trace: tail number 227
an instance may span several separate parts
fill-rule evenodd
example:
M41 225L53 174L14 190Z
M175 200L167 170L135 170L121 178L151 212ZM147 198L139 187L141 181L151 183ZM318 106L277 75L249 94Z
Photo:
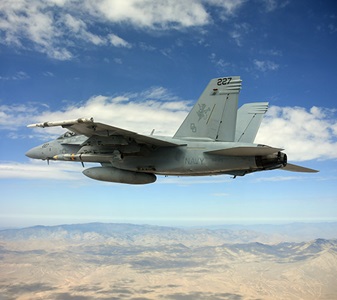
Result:
M227 85L231 82L232 78L233 77L227 77L223 78L219 78L217 81L217 85L219 86L223 85Z

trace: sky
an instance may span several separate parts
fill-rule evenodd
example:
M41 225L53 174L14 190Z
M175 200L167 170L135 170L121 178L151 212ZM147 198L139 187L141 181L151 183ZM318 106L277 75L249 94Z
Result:
M120 222L177 226L192 225L310 222L337 221L337 103L336 99L337 75L337 5L335 1L289 0L103 0L96 1L82 0L15 0L2 0L0 6L0 228L92 222ZM52 139L66 131L61 128L27 128L26 124L90 117L100 122L145 134L173 135L212 77L237 76L243 80L238 105L250 102L268 101L270 105L255 142L282 148L291 162L319 170L316 174L295 173L278 170L254 173L234 179L229 176L195 177L167 177L159 176L155 184L136 186L95 181L83 176L80 163L31 160L24 155L31 148Z

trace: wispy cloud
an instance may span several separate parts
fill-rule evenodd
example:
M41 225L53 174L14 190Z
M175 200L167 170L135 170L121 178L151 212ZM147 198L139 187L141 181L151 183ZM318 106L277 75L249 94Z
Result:
M75 49L84 43L98 46L129 47L133 44L114 32L112 26L116 24L124 24L137 29L162 31L174 29L179 30L191 27L201 27L211 23L212 19L207 6L218 7L217 11L225 19L231 17L246 2L242 0L187 0L183 1L177 0L167 0L150 1L146 0L128 1L102 1L78 0L48 1L38 0L34 1L24 0L0 1L0 43L13 47L26 48L33 48L37 51L45 54L49 57L59 60L69 60L73 58ZM104 29L93 31L94 27Z
M227 72L229 72L228 70L233 68L232 63L226 61L222 58L216 57L218 56L214 53L210 53L212 54L209 57L209 58L213 65L214 64L217 69L218 73L222 75Z
M167 184L172 184L182 186L188 186L198 184L220 184L229 183L233 180L230 176L226 175L217 175L213 176L192 176L187 177L181 176L170 176L166 177L162 176L158 177L158 179L156 183Z
M88 25L82 20L74 16L69 14L65 14L64 16L61 16L60 21L64 25L65 31L68 31L68 34L77 38L77 39L81 39L87 42L87 43L91 43L95 45L102 45L106 44L106 38L92 33L88 30Z
M0 161L0 179L13 179L36 180L34 179L42 180L75 181L83 181L86 177L82 174L83 168L79 162L56 162L51 160L47 166L47 162L38 160L29 160L28 162L24 163ZM229 183L233 180L228 176L218 176L198 177L158 176L156 184L170 184L182 186L188 186L198 184L218 184ZM89 163L85 163L85 169L93 166L97 166L97 164ZM220 197L224 197L228 194L213 194L213 196ZM105 182L101 182L98 184L107 185L112 184Z
M256 69L263 72L270 71L274 71L278 70L279 66L278 64L272 61L268 60L261 60L255 59L253 62L253 64L255 68Z
M49 71L45 71L44 73L43 71L43 76L48 77L55 77L54 73Z
M214 193L210 195L212 196L222 198L227 198L231 195L228 193Z
M78 180L83 180L83 175L80 173L83 169L81 165L76 163L71 164L67 164L58 162L57 163L51 162L48 167L46 162L38 161L31 161L26 163L8 162L0 162L0 179L8 179L12 178L21 179L28 179L51 180L65 180L69 181Z
M112 45L116 47L120 47L131 48L132 46L132 45L120 37L114 34L109 34L108 37L109 40Z
M305 179L303 178L305 177L297 176L291 176L283 175L285 176L280 176L264 177L256 178L252 181L257 182L274 182L291 181L297 181Z
M281 9L287 6L290 2L289 0L260 0L262 4L262 7L267 13L272 12L278 9Z
M243 44L243 40L244 38L248 33L251 29L250 30L250 25L247 23L235 23L232 30L229 33L231 37L236 43L240 48Z
M19 71L14 74L10 75L0 75L0 80L25 80L30 78L30 77L26 72L22 71Z
M83 103L73 104L64 107L59 110L52 111L44 105L34 103L5 105L0 106L0 130L5 130L9 133L21 129L30 123L70 119L81 117L94 117L95 121L107 123L116 126L125 128L139 133L148 134L155 128L157 134L168 135L173 135L184 118L190 109L190 101L181 99L162 87L153 87L137 93L127 93L110 97L101 95L93 96ZM57 128L35 129L29 135L35 134L40 137L44 138L48 135L57 136L65 129Z
M205 0L204 2L209 5L210 5L222 8L221 9L219 12L222 19L225 20L232 16L236 14L236 13L242 6L246 1L247 0Z

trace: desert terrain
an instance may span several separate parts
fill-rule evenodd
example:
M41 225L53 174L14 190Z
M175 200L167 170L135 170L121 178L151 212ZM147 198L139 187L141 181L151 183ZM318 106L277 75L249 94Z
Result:
M292 229L264 227L258 228L176 228L144 225L91 223L76 225L44 226L0 231L0 300L21 299L85 300L90 299L128 299L132 300L163 299L188 300L197 299L223 299L236 300L251 299L337 299L337 239L336 223L327 225L328 231L314 230L308 227L321 225L304 225L298 230L298 224L294 224ZM324 238L310 238L310 231L317 235L321 232ZM301 235L295 237L296 228ZM305 236L305 227L310 229ZM336 231L336 239L332 238Z

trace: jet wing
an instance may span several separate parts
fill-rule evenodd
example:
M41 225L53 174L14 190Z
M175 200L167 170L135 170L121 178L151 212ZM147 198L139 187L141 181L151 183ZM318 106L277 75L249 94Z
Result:
M98 122L94 122L93 118L88 119L86 118L80 118L80 119L60 121L52 122L48 122L33 124L28 125L27 127L43 127L41 128L49 127L60 126L78 134L81 134L90 137L95 135L108 137L109 136L122 136L126 138L134 139L137 143L141 144L145 144L162 147L175 147L183 144L180 144L158 138L151 136L147 136L123 129Z

